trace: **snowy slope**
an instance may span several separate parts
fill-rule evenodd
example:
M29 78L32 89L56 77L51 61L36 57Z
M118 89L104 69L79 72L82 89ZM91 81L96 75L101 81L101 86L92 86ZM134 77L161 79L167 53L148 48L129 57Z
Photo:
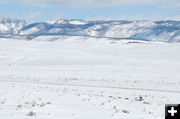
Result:
M180 40L180 21L128 21L124 20L114 21L88 21L75 19L73 20L62 19L55 21L42 22L29 24L26 25L24 21L16 19L18 20L7 18L3 18L5 19L0 19L0 36L3 37L7 36L12 38L15 34L18 37L22 37L28 39L33 39L34 37L48 35L57 35L78 36L83 36L107 38L124 39L131 39L149 41L153 41L174 42L179 42Z
M152 21L79 21L79 23L76 22L78 21L66 20L59 20L57 21L51 22L51 24L45 23L47 22L41 23L36 23L36 25L33 24L23 28L21 31L21 35L25 35L29 34L29 30L33 28L39 29L39 31L35 30L33 34L31 31L30 35L40 36L38 35L71 35L90 36L99 37L120 38L132 39L141 40L157 41L172 42L178 42L180 41L179 37L180 33L180 22L176 21L156 21L158 22Z
M18 35L20 30L26 25L26 22L23 20L8 18L0 18L0 35L4 35L9 34L14 35Z
M74 36L42 36L30 41L22 40L18 40L0 39L0 114L0 118L5 119L62 119L164 119L164 108L165 104L173 103L179 103L180 97L180 77L179 73L180 69L180 57L179 53L180 47L180 43L169 43L153 42L133 40L123 40L117 41L104 38L98 38Z

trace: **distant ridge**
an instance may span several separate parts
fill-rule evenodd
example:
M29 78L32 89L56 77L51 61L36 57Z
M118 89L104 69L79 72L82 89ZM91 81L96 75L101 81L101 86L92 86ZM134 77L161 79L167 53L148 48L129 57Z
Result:
M145 20L129 21L125 20L113 21L88 21L76 19L69 20L65 19L62 19L54 21L40 22L29 24L26 23L25 20L16 19L8 18L0 18L0 37L3 38L18 38L25 39L29 40L39 36L49 35L53 35L80 36L104 38L121 39L133 39L140 40L153 41L174 42L180 42L180 21L155 21Z

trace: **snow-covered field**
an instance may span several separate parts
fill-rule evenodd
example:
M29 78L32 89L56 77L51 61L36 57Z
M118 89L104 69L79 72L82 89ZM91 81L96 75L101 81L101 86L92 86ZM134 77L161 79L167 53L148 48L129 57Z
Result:
M166 103L180 103L180 43L169 43L151 42L139 41L121 40L117 41L115 40L75 37L59 37L53 39L50 37L40 37L31 41L19 40L0 39L0 119L164 119L164 107Z

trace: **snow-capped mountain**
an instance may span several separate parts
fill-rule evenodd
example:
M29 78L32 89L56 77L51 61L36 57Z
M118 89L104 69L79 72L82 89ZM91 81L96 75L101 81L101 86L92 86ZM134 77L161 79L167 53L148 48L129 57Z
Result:
M31 39L38 36L49 35L65 35L97 37L102 37L118 39L128 39L145 40L154 41L175 42L180 42L180 21L145 21L147 20L141 21L129 21L125 20L113 21L94 21L76 20L78 19L70 20L62 19L55 21L42 22L29 24L27 25L24 20L13 19L7 18L2 18L4 19L0 19L0 36L3 37L8 35L8 37L12 37L15 35L21 37L26 37L27 39Z
M19 35L19 31L26 25L26 22L23 20L8 18L0 18L0 34L3 35L11 35L9 34L14 35Z

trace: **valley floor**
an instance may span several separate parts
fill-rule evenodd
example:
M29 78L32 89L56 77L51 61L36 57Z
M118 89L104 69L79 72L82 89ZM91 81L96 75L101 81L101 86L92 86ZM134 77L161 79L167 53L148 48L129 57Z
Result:
M89 38L90 39L85 39L71 37L69 38L52 41L43 40L39 41L10 40L2 39L0 41L0 119L77 119L160 119L164 119L164 105L170 103L179 103L180 99L180 54L179 56L180 47L180 43L167 43L124 40L120 41L99 39Z

